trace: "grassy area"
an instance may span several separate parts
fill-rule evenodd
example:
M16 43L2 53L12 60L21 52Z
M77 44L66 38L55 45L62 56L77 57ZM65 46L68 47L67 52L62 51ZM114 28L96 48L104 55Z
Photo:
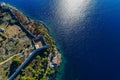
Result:
M14 19L12 17L8 12L2 11L2 8L0 11L1 16L3 13L3 15L4 16L0 17L0 63L6 62L2 65L0 65L0 80L7 80L10 75L9 75L11 70L10 70L12 62L12 58L11 57L16 55L17 54L21 54L16 56L23 62L24 62L24 61L29 54L34 50L34 46L33 46L31 41L26 35L19 27L18 25L14 23ZM12 68L12 69L16 69L14 68L16 67ZM10 59L10 60L7 59L11 58ZM11 23L12 21L12 25Z
M1 48L5 49L5 52L0 54L3 54L1 55L0 56L5 56L3 57L4 59L4 60L15 54L21 53L22 52L26 52L23 50L27 49L30 50L34 48L32 47L31 49L32 42L31 44L31 40L27 37L25 33L21 31L17 25L13 25L8 27L7 28L4 33L2 32L0 32L0 33L3 37L0 37L2 41L3 39L4 37L4 42L3 40L1 43L0 47L1 46L0 48L3 49Z
M11 61L9 61L3 65L0 66L0 80L7 80L8 78L9 73L9 69Z
M0 18L0 41L1 39L0 48L0 62L2 62L14 55L17 54L22 54L19 56L17 56L5 63L4 66L0 66L0 71L1 69L0 75L0 79L7 80L8 77L11 76L14 71L19 67L22 62L24 62L29 55L28 53L31 53L34 49L34 47L32 45L31 40L27 37L25 33L21 31L21 30L18 25L14 23L17 21L20 21L21 24L34 35L36 36L40 36L40 35L44 36L44 38L46 42L49 47L47 50L40 53L34 58L31 62L22 72L15 80L49 80L50 77L53 77L53 74L56 72L54 68L50 66L50 63L54 66L52 63L53 57L55 57L58 52L56 45L54 40L49 33L49 32L45 27L43 24L33 20L29 19L24 15L20 12L14 9L10 8L14 13L18 19L18 20L15 21L7 12L4 12L0 11L5 14L4 15L3 18ZM42 46L42 44L40 41L39 43L35 43L38 44L40 46ZM6 6L5 8L7 8Z
M32 61L22 72L15 80L19 80L17 79L24 80L49 80L49 78L51 75L52 77L55 71L54 68L49 67L49 61L50 63L49 59L48 54L49 56L49 51L47 50L41 53L38 53L40 54L36 56Z
M6 34L7 38L11 38L15 36L18 36L21 32L20 28L18 27L20 26L14 25L10 26L6 29Z

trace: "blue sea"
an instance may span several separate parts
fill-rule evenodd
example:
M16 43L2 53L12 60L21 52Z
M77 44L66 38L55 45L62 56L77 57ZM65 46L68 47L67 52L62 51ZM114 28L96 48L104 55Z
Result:
M41 21L46 24L55 40L56 40L57 45L61 51L61 52L63 56L63 63L58 74L58 80L120 80L120 0L0 0L0 2L5 2L10 4L16 7L17 8L29 17L33 19L35 19Z

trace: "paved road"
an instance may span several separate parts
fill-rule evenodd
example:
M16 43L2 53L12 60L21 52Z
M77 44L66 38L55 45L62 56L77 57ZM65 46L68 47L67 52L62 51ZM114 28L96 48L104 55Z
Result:
M29 63L33 58L34 57L38 54L40 53L38 52L40 52L47 49L48 47L49 46L44 46L41 48L39 48L32 52L32 53L25 61L14 73L9 79L10 80L15 80L13 79L17 77L17 76L22 70L23 69L27 66L26 65L30 64Z
M25 68L33 58L34 57L38 54L40 53L38 52L40 52L47 49L49 47L47 46L46 45L46 44L43 38L42 42L43 40L44 46L41 48L39 48L32 52L32 53L25 61L14 73L9 79L10 80L14 80L14 79L21 71L21 70ZM23 33L24 31L28 37L32 40L36 38L33 34L28 31L20 22L18 22L18 26L22 29ZM4 9L7 11L12 15L14 19L18 20L14 13L9 9ZM10 57L10 59L11 59L11 58ZM9 60L8 59L8 61L9 61ZM2 63L1 62L1 64L2 64Z

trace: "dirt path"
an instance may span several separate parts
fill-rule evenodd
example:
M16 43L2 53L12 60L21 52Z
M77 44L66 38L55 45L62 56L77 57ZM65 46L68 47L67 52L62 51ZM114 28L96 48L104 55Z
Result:
M13 58L13 57L18 56L21 54L17 54L12 56L11 57L4 61L0 63L0 66L4 64Z

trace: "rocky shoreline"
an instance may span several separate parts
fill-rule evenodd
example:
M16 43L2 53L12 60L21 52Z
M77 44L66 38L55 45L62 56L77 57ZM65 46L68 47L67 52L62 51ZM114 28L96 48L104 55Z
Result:
M20 18L24 19L25 19L25 18L30 20L31 23L36 23L36 22L41 26L42 25L46 30L47 28L47 30L49 34L49 36L52 36L49 31L49 29L45 26L46 25L41 22L33 20L28 17L27 17L21 12L15 8L11 7L14 13L18 13L17 12L21 14L16 14L16 16L19 16L17 17L22 16L24 16ZM59 67L62 61L61 57L62 59L62 57L58 50L59 49L55 46L57 45L54 45L56 49L56 53L58 54L54 55L52 63L53 62L55 65L56 63ZM37 36L40 34L36 35ZM15 11L14 12L14 10L15 10ZM19 18L18 17L18 19L19 19ZM29 21L28 22L29 24ZM23 24L24 24L24 23L23 22ZM52 39L53 39L53 38L52 37Z
M12 14L13 12L19 22L26 28L24 29L26 29L35 36L37 37L38 36L43 36L45 40L47 45L49 46L49 50L50 54L49 54L48 58L50 61L48 63L48 67L55 67L55 75L58 71L58 69L62 62L62 57L56 45L55 41L51 35L48 28L47 29L46 25L41 22L33 20L30 18L26 16L20 11L14 7L11 6L4 3L3 3L0 5L11 10Z

